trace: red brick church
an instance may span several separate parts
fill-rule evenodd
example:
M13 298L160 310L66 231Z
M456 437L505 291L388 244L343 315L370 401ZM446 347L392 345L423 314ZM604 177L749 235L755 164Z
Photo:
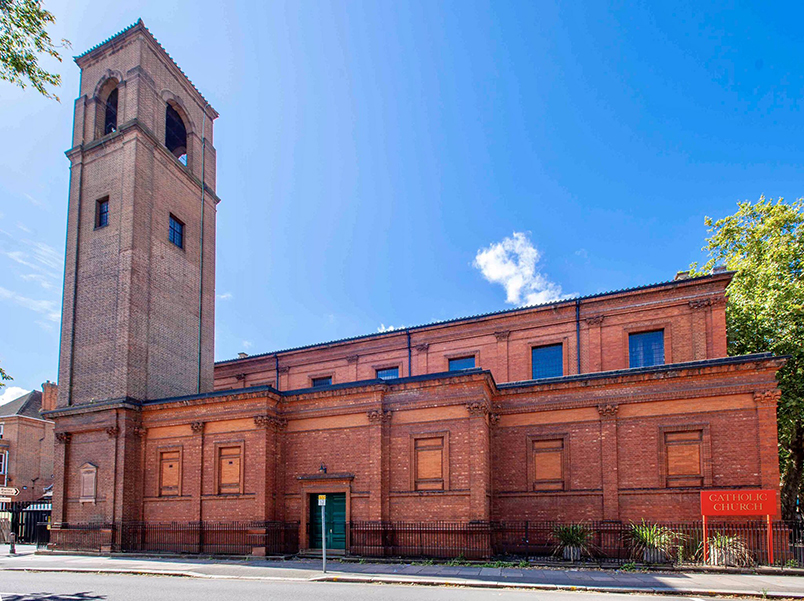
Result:
M725 310L729 271L691 279L682 273L672 281L219 362L213 358L215 280L216 160L213 133L217 113L140 21L75 59L82 72L70 158L71 169L58 405L49 415L56 423L53 544L68 547L95 531L109 548L123 545L127 525L248 523L251 536L270 523L298 524L298 547L305 549L321 546L317 495L326 494L331 546L350 549L349 523L488 523L522 521L689 521L697 519L699 491L705 488L779 488L776 426L777 372L783 361L768 355L727 357Z

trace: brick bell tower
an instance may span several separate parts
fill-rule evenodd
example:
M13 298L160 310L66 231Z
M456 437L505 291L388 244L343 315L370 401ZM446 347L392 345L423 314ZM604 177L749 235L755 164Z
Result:
M140 20L133 25L74 59L81 70L80 93L75 106L72 148L66 153L71 164L57 409L51 415L55 419L58 440L53 522L113 522L123 519L138 519L126 507L140 507L133 501L141 470L138 431L139 407L142 401L212 391L213 381L216 196L216 154L213 144L213 122L218 115Z

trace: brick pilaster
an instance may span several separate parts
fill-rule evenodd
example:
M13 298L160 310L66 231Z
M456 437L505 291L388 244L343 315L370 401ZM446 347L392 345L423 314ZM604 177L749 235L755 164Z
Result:
M603 493L603 520L619 520L619 486L618 463L617 418L618 406L611 404L598 405L598 410L601 418L600 425L602 483Z

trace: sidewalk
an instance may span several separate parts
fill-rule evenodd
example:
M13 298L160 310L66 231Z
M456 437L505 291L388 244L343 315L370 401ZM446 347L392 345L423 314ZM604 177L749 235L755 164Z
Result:
M459 566L328 562L328 574L322 574L320 560L232 560L184 558L107 557L72 555L35 555L31 547L18 546L19 556L8 556L8 546L2 545L0 549L0 570L64 571L73 572L151 574L203 578L232 578L270 580L324 581L435 585L458 585L476 587L582 590L608 592L636 592L700 596L733 595L782 598L804 598L804 577L781 575L663 572L623 572L615 570L463 567Z

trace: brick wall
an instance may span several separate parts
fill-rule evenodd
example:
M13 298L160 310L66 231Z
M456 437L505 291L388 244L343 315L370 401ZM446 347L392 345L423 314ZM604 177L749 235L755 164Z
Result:
M410 329L410 362L408 358L407 331L378 334L357 339L217 363L215 370L215 390L226 390L269 384L285 391L310 387L314 377L331 376L335 384L376 378L376 369L398 366L400 376L429 374L447 371L449 358L473 355L478 367L490 370L498 383L532 379L531 350L536 345L563 344L563 375L579 374L577 342L580 338L581 374L628 368L628 333L664 329L666 364L726 357L725 316L725 289L732 275L723 273L704 278L681 280L646 288L607 294L582 300L576 329L576 308L574 300L453 322Z

